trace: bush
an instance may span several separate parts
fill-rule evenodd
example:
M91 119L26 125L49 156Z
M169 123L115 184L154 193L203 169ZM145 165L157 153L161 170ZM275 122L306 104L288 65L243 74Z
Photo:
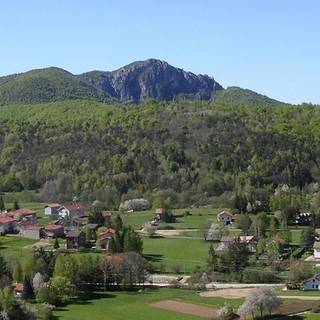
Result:
M264 269L259 270L255 270L248 268L244 270L242 274L243 274L242 281L245 283L273 283L277 282L277 276L275 272L266 270Z
M148 201L142 198L138 199L135 199L127 200L122 203L121 203L119 208L120 210L129 211L133 211L148 210L150 207L150 205Z

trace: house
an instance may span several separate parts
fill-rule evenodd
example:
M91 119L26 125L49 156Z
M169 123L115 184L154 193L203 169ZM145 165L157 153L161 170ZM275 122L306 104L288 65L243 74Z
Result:
M0 234L3 235L9 233L14 233L17 225L17 221L11 217L6 214L0 214Z
M25 220L35 221L37 217L36 216L37 212L36 211L25 208L21 208L13 211L9 211L7 214L14 219L18 220L27 219Z
M66 234L67 248L68 249L76 249L85 245L86 241L85 233L81 231L71 231Z
M64 236L64 226L56 224L50 224L46 226L45 226L44 230L48 238L63 238Z
M108 249L109 241L112 239L116 232L117 231L112 228L108 228L105 232L103 232L99 235L99 239L100 245L102 249Z
M107 211L102 211L101 214L102 217L106 219L111 219L112 215L112 213Z
M58 203L53 203L51 204L47 204L45 207L45 215L48 216L53 215L57 215L59 210L61 207L62 206Z
M303 285L303 290L308 291L319 291L320 289L320 275L317 274L311 278L303 282L302 287Z
M230 245L233 243L234 243L238 242L242 244L246 244L250 252L254 252L256 249L258 241L258 238L255 236L240 236L236 237L228 236L222 236L220 240L220 244L218 248L220 250L225 250L229 249Z
M66 205L59 208L58 211L59 216L63 217L67 216L76 217L80 217L80 218L85 216L85 209L82 205L78 204L69 204L71 205Z
M165 220L165 216L167 212L165 208L156 208L155 211L155 216L156 220L160 221L161 219L162 221Z
M316 243L315 241L313 247L314 251L314 258L316 259L320 259L320 242L316 241Z
M234 237L230 236L222 236L220 240L220 244L218 248L218 250L225 250L229 249L230 245L234 242Z
M23 295L22 294L24 287L22 283L12 283L14 284L10 284L12 285L10 286L14 293L14 296L18 298L19 298Z
M23 237L31 239L39 239L44 238L46 234L45 231L44 227L36 226L32 225L26 226L24 226L20 227L20 235Z
M224 224L228 225L232 224L232 217L233 217L232 213L231 213L227 211L223 211L218 214L218 221L221 222L226 223Z

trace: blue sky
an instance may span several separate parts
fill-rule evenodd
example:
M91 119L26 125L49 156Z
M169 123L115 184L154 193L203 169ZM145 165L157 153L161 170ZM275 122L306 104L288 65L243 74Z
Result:
M320 1L315 0L69 0L1 0L0 5L0 32L1 40L0 61L0 76L28 71L32 69L57 66L76 74L93 70L111 71L134 61L155 58L166 61L172 65L197 74L207 74L217 80L223 87L234 86L250 89L281 101L297 104L304 102L320 104Z

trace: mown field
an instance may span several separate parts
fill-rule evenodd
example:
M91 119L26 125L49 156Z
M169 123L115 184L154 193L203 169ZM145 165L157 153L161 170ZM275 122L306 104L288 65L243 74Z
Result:
M150 289L140 292L125 292L121 291L113 292L109 292L106 296L102 294L98 294L94 299L87 302L69 305L54 312L57 319L74 320L82 319L109 320L115 320L130 319L132 320L144 318L150 320L159 320L163 319L174 320L199 320L204 318L181 313L169 311L152 307L150 304L165 300L175 300L183 302L191 303L214 308L219 308L224 305L225 299L221 298L201 298L197 293L193 291L177 289L162 288L160 289ZM236 308L243 302L243 299L236 299L229 302Z
M161 288L149 288L133 292L115 291L111 291L106 294L96 293L92 300L69 305L62 308L58 308L54 313L56 319L76 320L88 318L98 320L102 319L115 320L125 319L129 317L132 320L144 318L150 320L158 320L162 319L177 320L184 319L188 320L205 319L201 317L156 308L150 305L160 301L172 300L211 308L218 310L227 303L236 311L239 307L244 302L244 298L226 299L222 297L200 297L197 292L183 289ZM299 306L304 310L305 306L311 306L318 304L314 301L291 300L285 299L281 308L283 310L290 311L294 304L298 306L297 310L299 311ZM294 316L290 316L290 319L299 320L312 320L319 319L319 315L307 312ZM280 319L286 318L283 314Z

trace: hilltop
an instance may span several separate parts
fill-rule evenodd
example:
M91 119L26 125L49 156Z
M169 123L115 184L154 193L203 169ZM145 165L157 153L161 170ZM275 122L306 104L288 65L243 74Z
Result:
M225 90L214 78L207 75L197 75L172 66L166 62L155 59L150 59L143 61L136 61L114 71L91 71L76 76L65 70L54 67L33 70L23 73L0 77L0 105L17 104L15 103L29 104L80 99L92 100L100 102L107 102L118 101L128 103L140 103L150 99L161 101L182 100L186 99L197 100L216 100L221 103L232 103L244 105L275 105L281 102L258 94L252 91L238 88L236 94L234 88Z

